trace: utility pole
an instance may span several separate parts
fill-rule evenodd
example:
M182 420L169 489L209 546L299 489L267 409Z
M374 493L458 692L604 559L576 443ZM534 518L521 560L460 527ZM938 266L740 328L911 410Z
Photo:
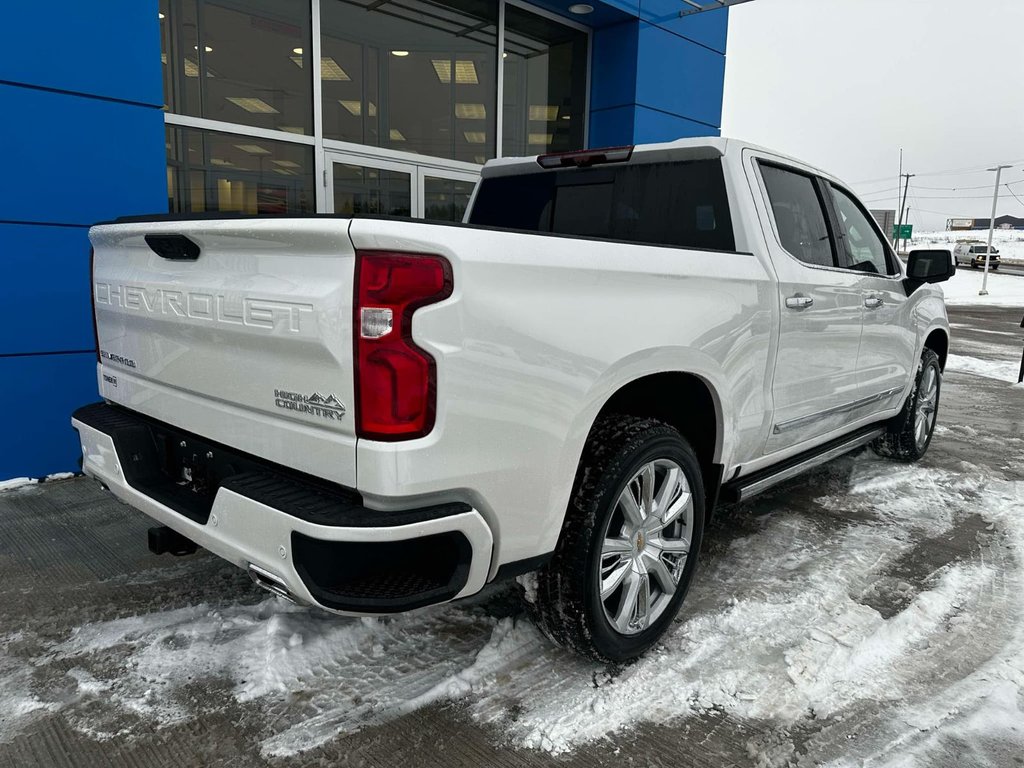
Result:
M897 195L896 201L897 203L897 210L900 206L900 196L899 189L903 174L902 170L903 158L903 147L900 148L899 172L896 189ZM898 251L898 243L899 229L897 228L893 235L893 247L894 251Z
M914 174L902 174L902 176L905 180L903 195L901 204L900 205L900 215L896 234L897 236L895 245L898 252L898 243L899 235L902 229L906 200L910 179L916 175Z
M999 165L994 168L986 169L990 172L994 171L996 175L988 239L982 288L979 292L980 296L988 295L987 286L993 237L999 190L1001 171L1013 167L1009 165Z

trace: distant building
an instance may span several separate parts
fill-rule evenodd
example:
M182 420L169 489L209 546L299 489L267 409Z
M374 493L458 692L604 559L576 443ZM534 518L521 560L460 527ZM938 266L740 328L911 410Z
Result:
M869 211L877 222L884 233L889 237L893 236L894 229L896 222L896 211L891 209L877 209Z
M990 221L988 218L983 219L961 218L953 218L947 220L947 231L982 230L988 230ZM995 228L1002 229L1024 230L1024 218L1006 215L995 218Z
M995 228L1000 229L1005 229L1024 230L1024 218L1005 215L996 217L995 222ZM987 230L990 225L990 219L974 219L974 224L973 229L978 229Z

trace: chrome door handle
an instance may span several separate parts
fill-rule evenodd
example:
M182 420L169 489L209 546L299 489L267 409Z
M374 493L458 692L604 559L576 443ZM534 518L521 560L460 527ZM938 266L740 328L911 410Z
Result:
M883 298L878 296L870 296L864 299L864 307L871 309L876 309L883 306L884 302Z
M813 305L814 301L812 297L797 294L785 299L785 304L787 308L799 310L805 309Z

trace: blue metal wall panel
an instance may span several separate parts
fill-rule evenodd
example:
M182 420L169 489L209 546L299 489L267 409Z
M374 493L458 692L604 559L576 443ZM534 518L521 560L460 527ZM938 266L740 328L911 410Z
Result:
M15 321L0 323L0 355L91 350L94 346L90 304L89 247L86 228L53 226L0 224L0 302L6 309L6 317Z
M70 415L78 407L98 400L96 381L96 362L94 353L13 357L0 357L0 379L3 397L8 406L4 414L4 434L6 438L0 448L0 479L23 476L36 477L63 471L77 471L80 450L76 435L70 425Z
M591 89L590 107L592 111L635 103L636 93L638 23L636 19L593 31L592 38Z
M640 0L640 8L639 17L645 21L673 32L723 54L726 50L728 19L729 9L722 9L680 17L679 12L685 5L679 0Z
M0 85L0 146L19 148L16 152L7 152L0 187L0 219L6 221L87 224L128 213L148 213L167 210L165 143L162 112L154 108L8 85ZM151 52L159 61L158 50Z
M713 129L720 126L724 83L725 56L646 22L640 22L638 41L636 102L641 105L707 124Z
M703 136L716 136L720 133L719 129L678 116L637 105L635 109L634 120L634 143L651 143L669 141L676 139Z
M630 104L625 106L610 108L592 112L591 116L589 134L589 147L593 148L628 145L635 143L634 135L635 105Z
M166 163L156 0L106 0L100 3L52 0L42 3L13 3L5 9L0 34L0 145L9 148L0 185L0 297L15 320L0 329L0 396L10 405L4 434L15 437L0 444L0 478L76 469L79 450L68 420L75 407L98 399L90 311L86 225L125 214L166 211Z
M162 92L158 11L157 0L102 0L98 2L55 0L13 1L3 3L3 21L0 25L0 80L142 103L160 107L163 102ZM42 125L37 117L4 112L36 129Z

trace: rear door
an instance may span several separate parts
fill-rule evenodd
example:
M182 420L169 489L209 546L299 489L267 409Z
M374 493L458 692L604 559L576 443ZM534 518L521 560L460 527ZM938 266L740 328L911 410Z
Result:
M770 453L811 440L843 426L850 418L847 407L859 399L857 360L861 339L863 307L861 275L837 268L837 239L825 197L827 191L823 181L806 171L765 158L757 159L753 167L767 207L770 230L764 234L778 280L778 299L780 306L780 336L772 389L775 415L765 450Z
M352 313L354 257L346 219L261 219L167 221L96 226L89 232L94 249L93 285L100 356L100 389L105 398L211 440L347 485L355 486L355 441L353 415ZM181 247L194 242L193 259Z
M903 276L896 257L872 217L851 193L833 184L828 184L840 245L839 252L840 266L861 275L859 283L864 305L864 325L857 366L862 398L866 400L865 409L870 413L892 408L905 389L914 368L917 343L916 324L910 316L910 303L902 281Z

